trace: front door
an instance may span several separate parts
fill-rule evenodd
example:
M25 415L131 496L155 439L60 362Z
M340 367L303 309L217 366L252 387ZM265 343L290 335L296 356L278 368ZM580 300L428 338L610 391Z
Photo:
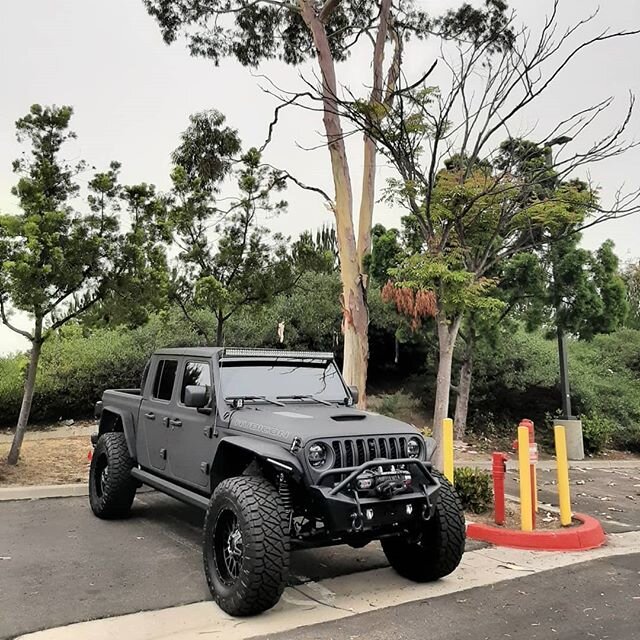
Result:
M195 486L207 486L215 446L213 436L213 428L215 420L215 410L209 415L199 412L196 408L184 406L185 390L188 385L200 385L209 387L209 406L215 407L212 397L213 392L211 366L208 360L194 358L184 360L181 366L179 390L173 407L169 432L170 469L173 476L177 479Z
M178 360L168 358L164 359L160 358L157 362L150 393L141 404L140 415L146 440L150 464L154 469L162 470L166 468L168 452L168 438L171 415L171 407L175 404L174 396L177 386Z

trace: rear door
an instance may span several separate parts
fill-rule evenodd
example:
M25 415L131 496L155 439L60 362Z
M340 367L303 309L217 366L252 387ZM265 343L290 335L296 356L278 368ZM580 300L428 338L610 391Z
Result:
M200 412L196 408L184 406L185 388L189 385L200 385L207 386L209 390L209 406L214 408L211 364L207 359L185 358L181 364L180 381L170 422L169 437L169 454L171 474L177 479L195 486L207 486L214 447L213 430L215 419L215 408L209 416Z
M156 362L155 369L151 373L152 384L150 385L149 392L142 401L139 420L143 428L151 467L163 471L166 467L168 445L169 423L171 416L172 401L176 393L179 358L161 357Z

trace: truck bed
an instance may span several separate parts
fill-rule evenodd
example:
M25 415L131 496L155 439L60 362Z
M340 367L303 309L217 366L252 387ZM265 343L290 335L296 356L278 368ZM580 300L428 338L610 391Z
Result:
M116 407L121 410L126 410L130 412L135 420L137 420L138 413L142 400L141 389L109 389L104 392L102 400L104 409L109 409L109 407Z

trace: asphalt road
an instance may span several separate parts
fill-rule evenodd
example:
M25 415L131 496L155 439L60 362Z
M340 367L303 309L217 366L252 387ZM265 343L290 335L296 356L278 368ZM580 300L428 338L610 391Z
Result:
M637 640L640 634L640 553L593 561L506 582L412 603L274 635L262 636L262 640L421 640L432 638L440 640L501 640L507 638L522 640L587 640Z
M92 515L86 497L0 503L0 638L4 639L28 632L80 621L167 607L210 599L202 568L201 542L202 512L155 492L138 495L130 519L119 521L102 521ZM372 544L360 550L344 546L295 552L292 557L291 582L297 583L328 578L388 566L385 558L378 544ZM470 548L478 548L478 543L470 542Z
M622 533L627 531L640 530L640 465L636 468L604 469L589 469L585 461L585 468L570 470L570 486L572 511L593 515L600 520L607 533ZM541 517L545 516L544 505L558 506L558 497L556 485L556 470L541 469L537 471ZM505 488L507 493L517 496L519 491L516 472L508 472Z

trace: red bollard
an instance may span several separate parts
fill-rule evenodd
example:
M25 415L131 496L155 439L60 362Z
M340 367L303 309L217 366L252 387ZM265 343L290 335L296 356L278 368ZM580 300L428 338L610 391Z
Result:
M492 473L494 489L494 505L495 523L498 525L504 525L505 521L505 482L506 464L508 457L507 453L497 452L492 453Z

